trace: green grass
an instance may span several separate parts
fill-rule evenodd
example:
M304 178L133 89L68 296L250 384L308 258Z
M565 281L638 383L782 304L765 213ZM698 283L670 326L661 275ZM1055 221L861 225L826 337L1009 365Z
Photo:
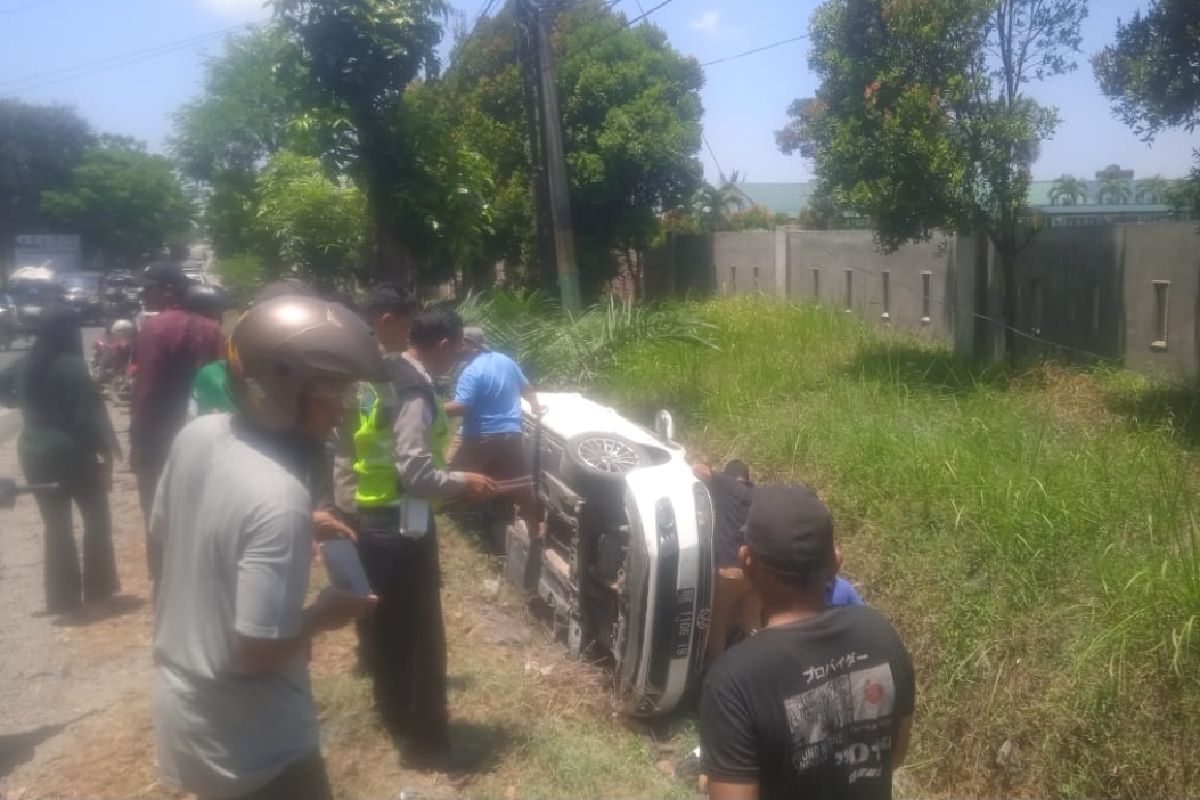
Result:
M684 307L715 326L716 351L677 342L629 344L617 352L596 387L616 405L646 420L659 406L675 409L684 441L713 459L746 458L761 480L801 480L815 486L834 510L850 576L896 621L914 653L920 676L917 733L909 778L928 791L1075 797L1181 797L1200 784L1195 754L1200 745L1200 542L1197 531L1195 396L1163 389L1130 373L1042 366L1018 374L973 368L942 348L916 339L872 333L847 316L827 309L740 299ZM1019 747L1019 766L1004 771L995 766L996 752L1007 738Z

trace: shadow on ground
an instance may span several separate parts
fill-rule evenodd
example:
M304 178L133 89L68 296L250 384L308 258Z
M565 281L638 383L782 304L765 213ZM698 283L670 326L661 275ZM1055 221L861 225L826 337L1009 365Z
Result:
M920 346L886 342L881 342L862 347L856 357L846 368L846 372L856 378L903 385L912 389L920 389L939 394L967 395L984 389L1003 389L1010 385L1009 371L999 367L980 365Z
M1130 425L1139 428L1168 428L1181 445L1194 449L1200 448L1200 385L1193 387L1160 385L1139 391L1115 392L1108 396L1108 404L1111 411L1125 418Z
M0 735L0 778L6 777L17 767L31 759L37 746L43 742L59 734L74 724L89 716L95 712L88 712L65 722L52 725L45 725L25 732L14 734Z
M103 602L88 606L84 611L62 615L55 619L53 624L60 627L86 627L93 624L131 614L145 606L147 602L146 598L138 596L125 594L119 594Z

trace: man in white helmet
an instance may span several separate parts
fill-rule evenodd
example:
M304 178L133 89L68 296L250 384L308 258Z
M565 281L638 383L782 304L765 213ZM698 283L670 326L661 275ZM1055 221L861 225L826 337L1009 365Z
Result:
M236 412L197 418L179 433L171 449L151 514L151 535L165 547L162 580L157 600L154 651L157 672L154 703L159 775L163 784L208 798L324 800L332 797L318 745L317 721L308 674L309 643L316 633L342 626L369 610L376 598L330 589L305 608L313 535L312 507L308 488L311 466L342 412L347 392L357 380L383 380L385 368L367 324L346 308L311 297L282 296L255 306L238 322L229 345L229 381Z

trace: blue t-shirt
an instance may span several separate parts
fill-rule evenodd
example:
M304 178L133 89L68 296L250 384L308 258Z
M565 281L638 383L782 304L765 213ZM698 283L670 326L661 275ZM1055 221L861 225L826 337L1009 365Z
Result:
M853 606L865 604L852 584L840 576L837 576L833 584L826 589L826 606Z
M483 352L475 357L464 369L458 381L454 401L466 405L461 434L468 436L520 433L522 429L521 392L529 383L517 363L506 355L495 352Z

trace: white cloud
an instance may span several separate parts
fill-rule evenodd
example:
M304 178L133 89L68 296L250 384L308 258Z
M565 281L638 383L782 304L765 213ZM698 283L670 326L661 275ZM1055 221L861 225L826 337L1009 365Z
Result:
M265 6L265 0L200 0L200 4L209 11L224 16L241 20L264 19L269 15L269 11Z
M717 32L719 26L720 18L719 10L710 10L705 12L697 19L691 22L690 27L696 30L712 33Z

